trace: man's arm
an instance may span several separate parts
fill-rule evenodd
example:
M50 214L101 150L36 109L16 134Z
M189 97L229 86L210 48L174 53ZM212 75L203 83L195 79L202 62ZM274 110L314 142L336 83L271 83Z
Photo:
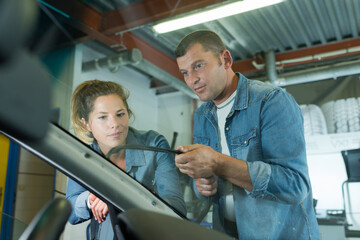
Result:
M247 162L217 152L210 147L205 145L195 144L193 145L187 145L178 147L178 150L182 151L184 154L177 155L175 159L176 165L182 173L186 174L195 179L195 183L198 191L204 195L209 196L215 193L214 188L218 186L215 183L214 175L220 176L234 184L250 191L252 190L252 184L248 169ZM201 192L207 192L204 194Z
M261 139L262 155L260 159L249 159L245 162L219 153L207 146L201 145L188 145L177 148L185 153L175 156L176 164L180 171L194 178L207 178L213 174L220 176L245 189L250 196L270 199L275 201L279 201L292 204L301 202L308 194L310 187L306 158L305 143L303 132L303 125L301 111L291 96L281 90L271 91L264 101L262 110L260 116L262 125L259 128Z
M264 198L289 204L300 204L308 195L311 188L308 173L302 115L300 108L292 97L284 91L275 89L269 93L263 101L263 105L260 113L261 123L260 129L261 141L261 159L247 159L249 172L253 186L253 190L247 194L255 198Z

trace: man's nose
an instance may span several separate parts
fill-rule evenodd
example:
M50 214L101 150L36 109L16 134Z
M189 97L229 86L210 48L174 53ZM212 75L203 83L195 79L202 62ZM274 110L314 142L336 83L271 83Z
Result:
M199 77L197 73L196 72L193 72L189 73L187 80L188 84L188 85L192 86L196 85L200 78Z

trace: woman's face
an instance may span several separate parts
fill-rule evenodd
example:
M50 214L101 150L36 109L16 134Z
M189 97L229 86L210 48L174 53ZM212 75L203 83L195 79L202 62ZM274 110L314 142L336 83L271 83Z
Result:
M111 148L126 143L126 138L128 133L129 123L129 117L128 112L121 98L116 94L109 94L111 95L101 96L96 99L94 103L94 110L90 113L88 122L85 122L85 119L82 120L87 130L91 132L98 143L103 153L107 154Z

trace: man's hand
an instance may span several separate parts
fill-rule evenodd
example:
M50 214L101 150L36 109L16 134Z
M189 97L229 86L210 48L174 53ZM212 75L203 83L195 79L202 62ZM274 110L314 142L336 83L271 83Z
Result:
M107 213L108 213L108 207L106 203L105 203L101 200L91 193L90 193L88 198L91 206L91 209L95 219L96 220L100 223L104 221L105 221Z
M184 153L175 155L175 163L179 170L181 172L189 176L194 179L206 178L207 179L214 175L225 179L238 186L252 192L253 187L249 171L247 162L215 151L209 146L198 144L188 145L178 147L177 149ZM211 191L215 190L213 187ZM211 194L208 192L204 194Z
M175 156L175 163L181 172L195 179L200 178L208 178L213 175L216 168L217 164L216 160L219 153L214 150L210 147L205 145L196 144L192 145L187 145L176 148L183 153Z
M214 195L217 191L218 184L217 180L217 176L213 175L208 178L200 178L194 179L197 190L199 193L206 197Z

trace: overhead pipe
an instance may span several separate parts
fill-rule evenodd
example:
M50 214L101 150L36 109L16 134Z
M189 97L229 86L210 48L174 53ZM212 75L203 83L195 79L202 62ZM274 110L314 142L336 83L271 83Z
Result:
M134 64L138 64L142 59L142 55L140 50L135 48L131 50L126 50L116 55L99 59L92 60L84 63L82 65L82 72L86 72L94 70L99 70L103 68L109 68L110 71L115 72L119 69L121 65Z
M336 79L339 77L360 74L360 61L357 61L349 64L345 64L331 65L332 66L322 68L318 70L309 72L310 71L300 73L300 74L283 77L278 79L279 80L273 84L275 84L282 87L291 85L307 83L316 81L332 79Z
M277 66L282 67L286 64L299 63L301 63L314 60L321 60L324 58L333 57L349 53L353 53L360 52L360 46L354 46L356 47L352 47L333 51L316 54L297 58L287 59L280 61L275 62L276 67ZM259 64L254 60L253 62L252 60L252 64L256 69L260 70L266 68L266 63L264 64Z
M197 95L187 86L185 82L175 77L171 74L167 72L146 60L144 59L135 65L133 65L134 68L147 74L150 75L166 84L184 93L190 97L194 99L199 99Z
M275 51L272 49L270 49L270 50L266 52L265 57L265 67L266 73L268 80L272 83L276 82L278 79L276 71L276 66Z
M198 99L197 95L181 80L175 77L171 74L167 72L146 60L142 59L142 55L139 49L133 49L131 50L127 50L116 55L99 59L89 61L82 64L82 71L86 72L94 70L99 70L103 68L109 68L110 71L115 72L119 69L121 65L131 64L132 67L148 75L152 76L157 79L170 86L184 93L190 97L194 99Z

